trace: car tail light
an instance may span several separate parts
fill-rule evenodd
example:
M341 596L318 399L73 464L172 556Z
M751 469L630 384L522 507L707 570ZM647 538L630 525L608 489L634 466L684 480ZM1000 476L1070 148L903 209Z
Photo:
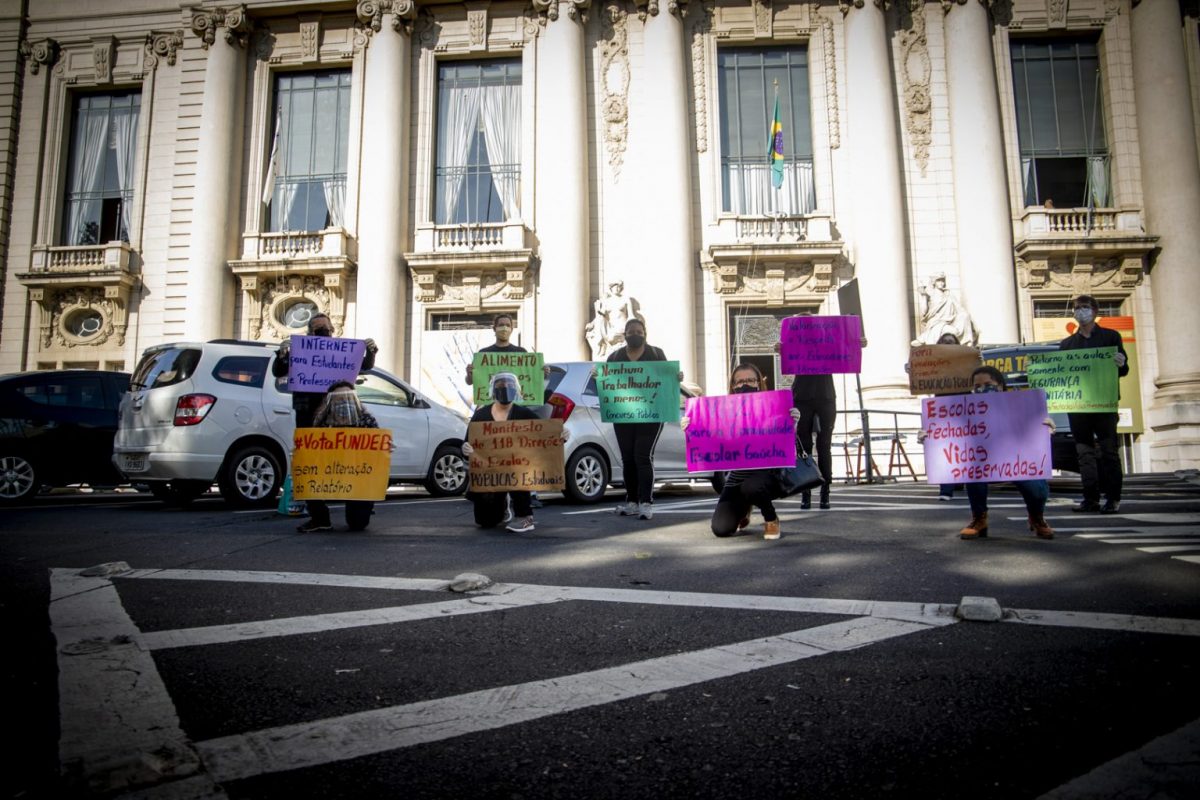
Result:
M566 421L572 412L576 404L569 398L556 392L551 394L548 402L553 408L550 419L560 419Z
M204 419L215 403L218 398L208 394L189 394L178 398L173 421L174 426L188 426L198 424Z

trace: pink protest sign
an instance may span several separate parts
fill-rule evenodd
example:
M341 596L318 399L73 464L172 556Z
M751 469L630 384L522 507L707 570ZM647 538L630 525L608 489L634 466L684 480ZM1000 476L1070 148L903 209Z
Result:
M924 442L925 468L930 484L1032 480L1049 478L1051 467L1051 449L1050 428L1043 423L1047 416L1046 396L1043 390L1031 389L1018 391L933 397L922 401L922 426L928 432Z
M789 414L792 403L790 390L778 390L720 396L689 398L685 412L690 421L686 432L688 472L702 472L722 470L746 470L795 466L796 458L794 423Z
M858 316L798 316L782 319L780 338L781 373L792 375L815 374L859 373L861 369L861 322Z

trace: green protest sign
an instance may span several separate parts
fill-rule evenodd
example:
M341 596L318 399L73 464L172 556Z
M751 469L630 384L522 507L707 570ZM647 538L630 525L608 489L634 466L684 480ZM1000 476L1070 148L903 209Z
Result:
M1046 391L1048 410L1054 412L1116 413L1118 406L1118 370L1114 361L1115 347L1104 347L1043 353L1030 355L1027 364L1028 383L1031 388L1040 388Z
M636 362L604 362L596 364L596 381L602 422L623 423L653 423L678 422L680 418L680 384L678 379L679 361L640 361Z
M521 405L542 405L544 401L544 384L543 355L539 353L499 352L479 352L474 355L472 373L473 403L477 406L489 404L493 401L489 390L491 377L497 373L508 372L515 374L520 384L522 396L516 402Z

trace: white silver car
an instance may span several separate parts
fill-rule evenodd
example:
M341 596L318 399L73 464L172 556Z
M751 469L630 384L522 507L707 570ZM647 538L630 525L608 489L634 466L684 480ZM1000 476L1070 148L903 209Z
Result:
M271 504L282 486L294 432L294 414L285 379L276 380L270 372L276 346L232 340L216 340L203 343L173 343L147 348L132 376L129 393L122 398L112 463L132 482L148 485L157 498L184 504L206 492L215 481L227 503L242 507ZM396 448L391 457L390 481L421 483L433 495L452 495L464 492L467 484L466 464L460 451L467 420L457 412L432 402L402 380L379 368L359 376L356 392L382 428L391 429Z
M549 417L563 419L570 435L565 447L566 495L577 502L593 503L602 500L609 484L621 486L623 465L613 425L601 421L593 362L561 362L549 364L550 374L547 379L545 400L550 407ZM686 468L685 438L677 422L665 425L654 452L654 469L656 481L709 481L718 492L724 483L724 473L689 473ZM700 392L681 386L680 400L681 408L687 398Z

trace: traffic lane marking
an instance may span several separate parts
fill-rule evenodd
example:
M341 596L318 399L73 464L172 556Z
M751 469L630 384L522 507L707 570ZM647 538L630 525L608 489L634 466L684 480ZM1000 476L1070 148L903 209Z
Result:
M197 742L196 747L211 775L220 782L321 765L414 746L675 689L831 653L842 652L931 628L929 624L904 620L857 618L814 628L550 679L503 687Z
M1200 544L1200 538L1192 538L1194 539L1171 537L1158 537L1150 536L1146 538L1135 538L1131 537L1119 538L1106 537L1097 540L1109 544L1167 544L1171 543L1180 544Z
M1135 548L1141 552L1154 553L1188 552L1200 549L1200 545L1192 545L1188 546L1163 546L1141 547Z

